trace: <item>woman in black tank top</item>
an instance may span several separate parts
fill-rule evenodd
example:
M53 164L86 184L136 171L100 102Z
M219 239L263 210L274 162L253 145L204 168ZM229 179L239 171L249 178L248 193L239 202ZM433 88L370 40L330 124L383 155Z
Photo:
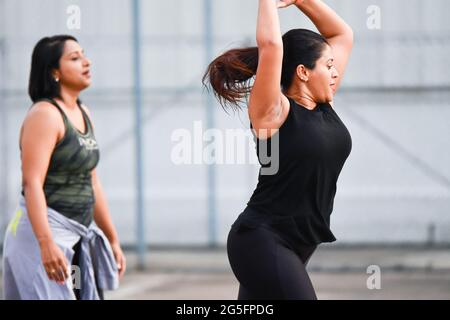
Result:
M25 200L28 215L33 231L33 240L26 249L34 252L21 252L20 256L28 257L24 263L31 257L40 256L44 276L29 274L30 279L20 279L20 283L28 283L29 287L34 287L33 281L40 281L42 288L36 287L33 292L17 288L14 298L35 299L55 299L78 298L83 295L82 288L74 288L73 293L71 284L67 284L72 266L78 266L83 237L79 240L64 239L64 246L55 238L58 233L49 223L48 210L52 209L76 226L88 231L94 221L103 232L109 242L109 257L116 262L120 277L125 272L126 262L107 206L106 199L95 169L99 161L99 150L90 117L86 108L80 104L79 93L91 85L90 72L90 63L76 39L71 36L55 36L41 39L34 48L29 86L29 94L33 103L22 127L20 143L22 162L23 185L22 194ZM95 282L97 282L98 260L106 258L92 255L91 259ZM102 299L103 288L92 282L92 287L97 287L97 292L93 296ZM13 236L10 241L5 243L13 245ZM5 279L8 283L12 283L14 279ZM14 278L14 270L11 270L11 278ZM77 275L89 279L88 275ZM54 287L57 282L62 287Z
M330 219L339 175L352 149L352 142L350 134L334 109L333 98L340 83L352 49L353 33L350 27L329 7L320 0L287 0L276 3L272 0L259 0L259 9L257 31L257 47L233 49L216 58L210 65L204 77L204 83L209 82L223 106L238 109L249 93L248 113L257 145L257 151L261 167L257 186L245 209L239 216L229 232L227 246L229 259L232 269L240 284L238 299L317 299L316 294L306 270L308 261L319 243L336 241L330 227ZM277 9L283 8L295 5L313 22L321 34L302 29L292 30L281 36Z

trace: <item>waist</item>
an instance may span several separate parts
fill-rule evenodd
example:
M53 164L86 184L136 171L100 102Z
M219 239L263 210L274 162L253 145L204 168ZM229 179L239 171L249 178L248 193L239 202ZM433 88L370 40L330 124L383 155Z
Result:
M248 205L232 225L233 229L238 230L242 228L250 228L250 229L262 227L270 229L279 234L290 243L297 245L300 244L317 245L323 242L332 242L336 240L330 228L329 217L323 217L317 214L305 212L286 214L276 214L262 211Z

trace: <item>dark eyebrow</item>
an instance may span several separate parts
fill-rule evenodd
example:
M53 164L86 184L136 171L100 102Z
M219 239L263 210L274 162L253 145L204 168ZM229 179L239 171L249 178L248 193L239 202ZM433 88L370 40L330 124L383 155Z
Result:
M78 54L79 54L79 51L74 51L72 52L71 52L67 55ZM84 54L84 50L82 50L81 53Z

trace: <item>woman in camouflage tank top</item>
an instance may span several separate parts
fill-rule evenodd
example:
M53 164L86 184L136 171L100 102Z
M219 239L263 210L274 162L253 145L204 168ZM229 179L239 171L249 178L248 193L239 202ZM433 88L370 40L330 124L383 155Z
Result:
M54 281L62 285L69 277L70 265L75 261L68 261L60 246L54 240L47 216L47 209L51 208L67 218L87 227L94 222L103 231L111 246L120 276L125 272L126 260L120 246L116 230L112 222L103 190L95 170L99 160L99 151L88 109L79 101L79 93L91 85L90 63L76 39L70 36L55 36L40 40L36 46L33 53L29 87L29 95L34 103L27 115L22 127L20 141L23 181L22 195L24 196L29 219L39 248L43 266L50 282Z

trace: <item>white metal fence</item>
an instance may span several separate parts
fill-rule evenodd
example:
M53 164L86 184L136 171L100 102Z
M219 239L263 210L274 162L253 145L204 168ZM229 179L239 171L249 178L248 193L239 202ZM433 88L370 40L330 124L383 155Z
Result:
M450 4L447 0L421 1L377 1L346 0L329 2L355 29L355 48L342 91L336 99L336 110L351 131L354 145L352 154L342 173L332 219L333 229L340 243L380 242L387 243L432 241L450 243L450 100L450 75L447 71L450 57L450 23L444 14L450 10ZM18 147L19 128L30 102L26 95L27 80L32 48L41 37L61 33L75 34L93 62L94 85L82 97L92 111L102 152L99 172L109 198L111 210L122 240L128 244L135 244L135 185L133 137L132 54L131 4L128 0L63 1L57 0L0 0L0 118L0 206L3 225L12 213L20 190L20 163ZM204 96L201 85L201 77L206 65L202 0L183 0L172 2L142 1L143 82L145 161L145 192L147 241L151 244L174 245L204 245L208 243L208 167L204 165L175 165L170 158L174 145L171 136L176 129L184 128L193 133L195 121L206 121ZM249 165L216 165L217 230L219 243L224 243L230 224L242 210L256 184L257 166ZM212 1L212 47L215 55L234 46L254 43L257 1ZM228 116L215 106L216 127L220 129L249 128L245 112L235 116ZM282 29L312 26L298 12L291 10L281 13ZM78 5L81 11L81 30L67 30L67 7L71 5ZM377 5L381 11L381 29L370 30L367 26L367 7Z

